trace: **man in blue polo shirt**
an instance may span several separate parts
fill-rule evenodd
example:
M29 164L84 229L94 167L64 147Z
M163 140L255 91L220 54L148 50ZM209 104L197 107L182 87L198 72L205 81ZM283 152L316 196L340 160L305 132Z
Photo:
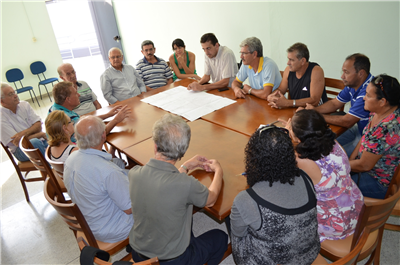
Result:
M173 81L173 75L171 70L163 59L159 58L154 55L156 50L153 42L149 40L144 40L141 45L144 58L138 61L136 68L137 72L144 82L146 86L147 91L171 84Z
M322 105L314 109L323 114L327 123L342 126L348 128L348 130L337 138L338 142L343 146L348 156L350 156L360 139L364 128L368 122L369 112L364 109L364 102L363 97L365 96L367 87L373 77L370 73L370 62L368 57L358 52L347 57L342 68L342 79L345 87L335 99L328 101ZM344 115L328 115L346 104L347 102L351 102L351 106L348 113ZM307 104L306 109L313 109L313 105Z
M49 113L55 110L60 110L67 114L71 119L74 125L79 121L80 115L73 111L80 103L79 99L80 95L72 82L63 81L56 84L54 87L52 92L55 103L49 109ZM129 116L130 110L127 106L120 107L122 106L117 106L111 109L108 113L97 116L103 120L116 115L111 121L107 123L106 128L107 135L112 129L117 124L122 121L125 117ZM71 141L76 143L75 135L71 135Z
M240 45L241 49L240 51L242 62L243 63L238 72L236 78L231 84L237 98L245 98L245 94L251 94L262 99L267 99L268 95L279 87L282 79L278 66L273 60L267 57L263 57L263 47L260 40L255 37L245 39ZM248 77L250 85L245 84L242 89L242 84Z

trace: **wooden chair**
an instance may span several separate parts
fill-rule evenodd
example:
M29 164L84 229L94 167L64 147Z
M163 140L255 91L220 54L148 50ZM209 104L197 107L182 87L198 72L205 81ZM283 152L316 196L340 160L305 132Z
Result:
M33 164L41 173L44 178L49 177L51 183L56 190L59 198L57 199L61 202L67 202L63 192L67 192L67 191L63 182L59 182L55 176L49 165L43 156L39 149L33 147L29 140L24 136L23 136L20 141L19 145L21 150L23 151Z
M159 261L157 257L155 257L148 260L136 263L131 259L128 261L132 263L130 264L147 265L158 265L160 264ZM109 262L104 260L105 259L109 260L109 256L105 255L103 257L99 257L102 255L96 255L93 260L94 263L100 265L111 265L113 264ZM81 260L82 258L82 253L84 252L84 248L89 246L85 240L81 237L80 237L77 239L79 247L81 251Z
M400 183L400 166L398 166L394 174L391 182L387 192L385 196L385 199L387 199L393 191L391 190L399 189ZM400 217L400 199L396 204L391 213L391 215L395 216ZM385 225L385 229L396 231L400 231L400 225L390 224L386 223ZM373 203L381 200L379 199L364 197L364 202L367 204Z
M37 170L35 166L29 161L24 162L16 161L10 151L8 147L6 146L1 142L0 143L13 165L16 171L19 178L24 191L25 197L27 202L29 202L30 201L28 191L25 182L30 182L43 181L47 178L46 177L42 175L41 177L29 178L27 178L28 173L32 171L36 171ZM22 172L25 172L25 175L22 175Z
M45 158L46 160L52 167L56 177L60 178L59 182L64 180L63 179L64 163L62 162L56 162L50 159L51 152L50 151L50 146L46 148Z
M342 80L329 78L325 78L325 85L326 91L328 98L328 100L330 100L337 97L336 96L340 93L340 91L344 89L344 84ZM341 109L340 107L340 111L344 111L344 105Z
M96 240L91 230L86 221L79 208L76 204L71 202L69 203L59 201L59 195L53 185L51 185L49 179L46 179L44 187L44 193L45 197L49 203L53 206L60 215L64 221L69 227L73 231L76 238L82 237L91 246L105 251L112 255L124 249L129 243L129 239L127 238L124 240L114 243L109 243Z
M400 185L399 168L395 172L396 177L392 181L386 194L387 198L383 200L379 200L374 202L364 202L354 234L342 240L326 240L321 243L321 254L331 260L335 261L347 255L354 248L362 230L367 227L370 231L370 234L357 260L361 260L371 255L366 264L379 264L382 238L384 230L384 226L394 207L400 198Z
M368 239L370 232L369 234L370 229L369 228L365 228L363 232L356 245L351 252L344 257L330 264L337 265L347 265L356 264L357 259L359 256L361 251ZM329 264L321 254L319 254L316 259L312 264L313 265L318 265Z

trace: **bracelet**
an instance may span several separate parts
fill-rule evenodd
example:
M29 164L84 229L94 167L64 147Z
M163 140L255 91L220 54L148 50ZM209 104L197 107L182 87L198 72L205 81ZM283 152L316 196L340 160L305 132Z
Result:
M181 168L185 169L186 172L188 172L188 168L184 165L182 163Z
M296 102L294 98L293 103L293 107L297 106L296 105Z
M248 91L248 94L252 94L251 93L252 88L251 87Z

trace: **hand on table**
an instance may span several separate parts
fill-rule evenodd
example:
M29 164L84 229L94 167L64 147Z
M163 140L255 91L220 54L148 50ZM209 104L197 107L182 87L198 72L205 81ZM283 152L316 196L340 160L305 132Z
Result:
M188 90L199 91L203 91L204 89L202 85L201 85L197 82L193 82L189 84L187 88Z
M239 88L235 88L234 91L236 98L245 98L246 94L244 90Z
M114 120L118 123L125 119L127 117L128 117L131 112L131 109L127 106L129 105L126 105L122 107L120 106L119 106L117 115L115 116L113 120Z
M269 105L273 108L277 108L280 109L285 106L285 101L287 101L287 100L278 89L273 95L271 94L268 98L269 103L267 104Z
M198 167L199 167L207 171L211 171L211 170L207 163L208 161L208 159L206 157L198 155L197 155L184 162L183 164L188 170L192 170Z

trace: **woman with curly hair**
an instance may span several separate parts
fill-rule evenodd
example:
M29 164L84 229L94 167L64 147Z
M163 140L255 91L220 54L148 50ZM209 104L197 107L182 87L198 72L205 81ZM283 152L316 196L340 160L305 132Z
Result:
M313 181L317 196L318 224L318 229L321 243L326 239L331 240L343 239L353 234L357 224L359 214L363 204L363 195L357 186L351 178L350 173L351 169L347 155L338 142L335 141L336 135L330 129L322 115L316 111L303 109L295 113L291 122L290 121L285 125L291 132L293 140L299 144L295 147L299 167L305 171Z
M45 120L46 132L48 135L48 149L50 149L50 159L56 162L65 162L69 155L73 152L79 149L71 140L71 135L74 134L74 126L70 118L66 115L64 111L57 110L50 113Z
M257 130L251 137L245 149L245 165L247 181L250 188L239 193L234 201L230 215L232 252L236 264L311 264L318 255L320 248L317 219L316 198L312 183L307 174L298 168L292 142L286 129L273 126L266 126Z

